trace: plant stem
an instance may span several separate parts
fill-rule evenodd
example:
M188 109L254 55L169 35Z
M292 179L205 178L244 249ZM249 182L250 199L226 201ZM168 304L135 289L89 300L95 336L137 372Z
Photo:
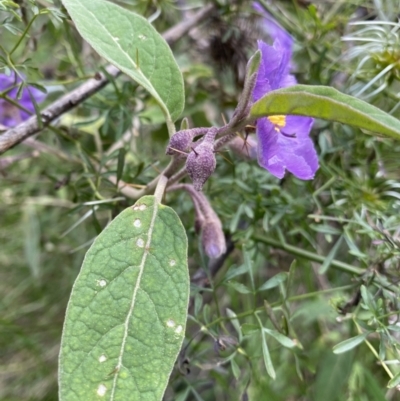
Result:
M286 251L297 256L302 257L314 262L323 263L325 259L325 257L288 244L280 242L271 238L263 236L258 235L254 235L253 238L255 240L263 243ZM334 259L331 262L331 266L338 269L348 273L360 275L366 273L366 269L365 269L348 264Z

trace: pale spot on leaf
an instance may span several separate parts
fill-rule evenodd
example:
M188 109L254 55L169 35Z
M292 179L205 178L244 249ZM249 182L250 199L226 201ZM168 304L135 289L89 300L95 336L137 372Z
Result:
M107 358L104 354L99 357L99 362L102 363L106 361L107 359Z
M141 204L139 205L135 205L133 208L133 210L138 210L142 211L146 210L147 206L145 204Z
M133 225L136 227L141 227L141 220L139 219L135 219Z
M172 266L175 266L176 265L176 261L172 259L171 259L169 263L171 267Z
M97 390L97 394L102 397L106 394L107 389L105 385L104 384L100 384Z
M141 248L144 247L145 244L143 239L141 238L139 238L138 240L137 238L136 245Z
M177 334L181 334L183 330L183 326L180 325L179 324L175 330L176 335Z
M167 326L171 328L175 326L175 322L171 319L169 319L166 324L167 324Z
M107 281L103 279L99 280L97 280L97 284L101 287L105 287L107 285Z

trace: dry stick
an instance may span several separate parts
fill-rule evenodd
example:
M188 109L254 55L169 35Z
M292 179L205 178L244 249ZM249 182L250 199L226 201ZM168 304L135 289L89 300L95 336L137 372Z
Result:
M32 116L24 122L0 135L0 154L17 145L29 137L39 132L64 113L72 109L97 92L110 82L106 74L98 73L95 78L89 80L74 90L59 99L47 107L41 114L42 120L40 125L36 116ZM193 15L193 17L178 24L167 31L162 35L169 44L173 44L192 28L197 26L200 21L210 16L214 9L213 4L208 5ZM111 78L116 78L121 73L114 65L110 65L104 68Z
M41 113L42 121L41 127L36 116L32 116L27 120L6 132L0 136L0 154L17 145L29 137L39 132L53 121L64 113L72 109L97 92L110 82L104 74L96 74L96 78L92 78L74 90L60 98L50 105ZM115 67L111 65L105 69L111 77L116 78L121 72Z

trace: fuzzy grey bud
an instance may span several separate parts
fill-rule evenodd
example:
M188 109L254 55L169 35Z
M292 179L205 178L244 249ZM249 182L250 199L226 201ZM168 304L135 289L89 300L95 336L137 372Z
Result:
M216 167L216 160L214 152L214 147L212 143L203 140L194 150L193 148L187 158L186 165L186 169L190 178L193 182L193 186L197 191L201 191L205 182L211 175L214 171Z
M179 155L181 152L184 153L188 150L189 146L192 142L194 134L191 130L181 130L183 131L179 131L172 136L168 145L166 153L168 155Z
M203 247L205 252L208 257L213 259L217 258L223 254L226 250L226 243L224 233L223 233L221 224L218 218L216 219L210 219L206 220L203 224L203 228L201 238Z
M209 132L210 128L199 127L199 128L186 129L179 131L173 135L170 139L166 152L167 155L181 155L189 150L191 144L193 140L196 136L203 135Z

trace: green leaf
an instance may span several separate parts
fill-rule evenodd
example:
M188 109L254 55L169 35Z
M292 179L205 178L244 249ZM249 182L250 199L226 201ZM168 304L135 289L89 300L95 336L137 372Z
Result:
M120 148L122 149L119 149L118 156L117 161L118 159L117 166L117 183L119 182L122 177L124 167L125 163L125 158L126 152L124 148Z
M170 208L159 204L153 196L144 196L134 206L125 210L111 222L97 238L87 253L80 272L74 286L67 310L61 346L59 376L61 401L78 400L140 400L157 401L162 399L170 374L184 338L189 294L189 280L187 262L187 238L183 227L176 213Z
M261 331L262 345L263 357L265 365L267 372L272 379L276 379L276 374L273 366L268 347L265 337L264 333L265 332Z
M182 112L184 105L184 90L183 77L168 45L162 37L145 18L108 1L102 0L63 0L64 5L69 13L82 37L103 57L144 87L157 101L164 113L168 121L175 121Z
M279 343L288 348L292 348L296 346L296 344L293 340L286 336L275 330L267 329L268 328L263 328L263 331L271 336L276 339Z
M261 51L259 50L257 50L253 56L249 59L247 66L246 77L247 79L251 77L258 69L261 61Z
M233 281L228 281L230 282L226 282L225 285L233 289L242 294L251 294L252 292L248 287L241 283Z
M352 370L354 354L351 352L341 355L335 355L328 351L319 354L319 362L316 371L316 376L313 381L313 394L312 401L338 401L344 399L340 397L347 393L346 385L348 384L350 374Z
M343 236L340 236L339 238L328 254L325 258L323 263L320 267L319 270L319 274L326 274L331 264L339 250L342 244L343 240Z
M41 235L40 224L35 208L31 205L29 205L24 208L24 231L25 235L24 248L26 261L32 275L35 280L39 280L41 275L41 262L40 264L41 254L40 239Z
M387 386L388 388L392 388L396 387L400 385L400 372L399 372L390 380Z
M279 286L279 284L287 280L288 274L287 272L281 272L279 273L278 273L274 276L266 281L264 284L259 287L257 291L261 291L274 288L278 286Z
M364 333L348 339L338 344L333 347L333 353L336 354L340 354L348 351L356 347L364 341L370 333L371 332L367 332L365 333Z
M231 324L232 324L238 334L239 342L239 344L242 340L242 336L241 327L239 321L235 312L228 308L226 308L227 315L230 319Z
M232 369L232 371L236 380L238 380L240 376L240 369L236 362L235 361L233 357L230 361Z
M259 325L247 323L244 323L241 327L242 334L245 335L252 335L260 330L260 329Z
M297 85L270 92L253 105L251 111L251 116L257 118L272 115L304 115L342 123L354 126L391 137L400 139L400 121L392 116L374 106L361 100L342 93L330 87L320 86Z
M361 285L360 290L362 298L363 301L365 305L369 310L372 314L373 313L376 311L377 307L376 303L372 295L369 291L367 287L365 285Z

